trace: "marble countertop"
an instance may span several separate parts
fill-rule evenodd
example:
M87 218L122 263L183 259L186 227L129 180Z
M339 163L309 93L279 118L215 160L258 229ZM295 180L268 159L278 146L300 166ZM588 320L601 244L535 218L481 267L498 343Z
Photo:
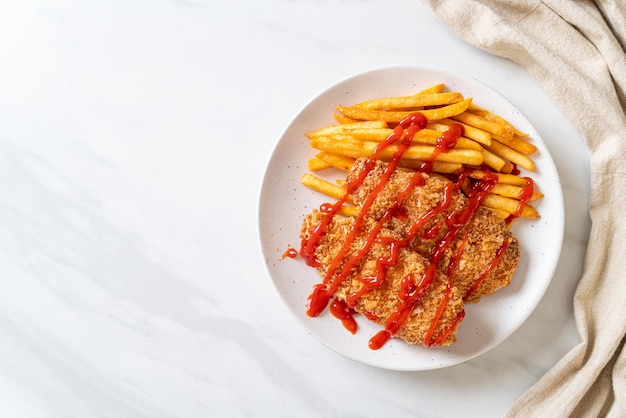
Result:
M589 153L580 136L525 72L515 64L471 47L442 26L419 1L224 0L106 1L27 0L0 4L0 283L0 417L189 417L290 416L496 417L578 342L571 301L581 271L588 237ZM258 243L257 207L264 166L281 132L307 101L336 81L372 68L414 63L461 72L490 84L518 107L538 129L553 155L564 187L566 236L556 275L538 307L517 332L489 352L451 368L419 372L396 372L363 365L333 352L307 334L280 300L267 273Z

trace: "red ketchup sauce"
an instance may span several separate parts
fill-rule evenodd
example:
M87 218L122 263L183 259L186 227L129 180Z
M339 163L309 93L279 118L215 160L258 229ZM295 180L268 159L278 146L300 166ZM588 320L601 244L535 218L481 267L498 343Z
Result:
M289 258L296 258L298 254L298 251L295 249L291 247L290 247L283 253L282 258L282 259Z
M349 271L349 264L342 269L343 274L336 274L336 271L357 235L369 208L388 180L395 169L402 155L408 148L415 133L426 126L427 120L421 113L414 113L403 120L385 140L378 144L373 153L366 161L363 169L356 178L346 184L346 193L333 205L320 210L325 213L319 224L310 231L308 236L302 240L300 253L310 267L319 267L319 262L315 257L315 247L324 234L331 220L347 199L364 181L366 177L374 167L378 156L383 150L401 140L392 159L381 176L379 182L365 202L362 209L356 218L352 228L347 238L336 257L331 263L323 280L325 286L322 290L316 286L313 292L308 298L306 304L308 316L315 317L323 311L330 298L335 292L346 275L345 271ZM351 265L356 264L361 256L354 256Z
M495 256L485 270L479 277L473 285L468 290L466 294L463 298L465 300L475 292L479 287L487 276L494 270L498 263L500 259L508 247L512 239L506 239L497 251Z
M353 316L356 312L352 308L348 307L346 303L339 299L335 298L330 306L330 310L331 314L340 320L345 328L353 334L355 334L357 329L357 325L356 321Z
M515 212L507 217L505 221L509 225L512 221L521 216L524 209L532 197L534 192L534 183L531 178L525 177L524 179L526 182L519 194L519 202Z
M346 193L334 204L326 203L319 208L324 214L319 224L310 230L308 235L301 243L300 254L309 266L317 267L321 264L315 257L315 248L324 234L333 217L347 199L364 181L375 165L378 155L387 147L396 145L396 151L370 194L364 202L345 241L330 265L321 283L315 285L306 302L306 314L314 318L324 311L333 298L330 309L333 316L337 317L351 333L356 332L355 312L352 308L360 297L383 284L386 279L387 268L395 265L401 248L408 246L411 241L433 217L449 209L454 191L459 190L468 173L461 174L457 182L447 184L442 201L413 223L407 235L401 240L378 236L379 232L391 217L407 220L408 216L402 208L403 201L415 187L423 186L425 182L422 172L432 172L433 163L438 156L454 148L458 139L464 132L462 125L454 124L438 138L431 156L422 163L403 190L398 193L396 199L372 228L363 246L346 260L346 256L359 233L371 206L395 170L403 154L408 148L414 135L428 123L421 113L417 112L404 119L385 140L377 146L356 178L347 184ZM424 273L419 277L410 274L402 279L399 295L400 305L385 321L384 328L370 339L369 347L374 350L381 348L391 338L395 336L430 287L437 271L437 265L450 245L457 237L462 229L472 218L485 198L497 181L497 175L485 171L483 178L472 185L468 193L468 202L464 210L451 212L445 219L446 231L436 244L435 250ZM377 259L377 275L357 278L363 285L359 290L347 296L345 302L333 297L338 288L375 243L388 246L391 255ZM441 345L463 319L466 312L461 311L448 327L435 336L437 326L450 298L453 284L450 279L427 332L424 345L429 346ZM457 265L465 243L465 236L462 243L450 262L447 273L448 278ZM440 232L442 225L436 225L423 232L425 238L434 238ZM373 320L377 319L373 313L367 313L366 317ZM491 269L495 267L500 256L496 256ZM480 286L481 278L470 290ZM523 191L522 195L532 194L532 184L530 192ZM488 268L483 278L491 272ZM518 208L521 215L522 208Z

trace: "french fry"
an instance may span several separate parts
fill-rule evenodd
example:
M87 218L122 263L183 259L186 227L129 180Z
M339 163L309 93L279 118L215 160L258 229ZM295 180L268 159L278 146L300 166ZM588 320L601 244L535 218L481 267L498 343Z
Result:
M521 137L515 135L509 138L504 137L496 135L491 135L495 140L523 154L528 155L534 154L537 150L537 147Z
M393 131L393 129L387 128L372 128L370 129L358 129L331 134L327 135L322 135L338 141L346 140L373 141L380 142L386 139ZM315 135L318 136L323 136L321 135Z
M334 113L333 116L334 119L340 124L345 124L357 122L359 121L348 117L341 114Z
M505 211L511 214L515 214L521 201L515 199L501 196L490 192L486 197L483 203L487 207ZM521 217L526 218L536 219L540 218L540 215L532 205L526 204L523 208L521 215Z
M342 171L348 172L351 168L355 159L335 154L330 154L325 152L321 152L316 155L318 159L323 161L327 163L331 166L336 168Z
M513 163L530 171L535 171L535 165L531 158L526 155L519 152L497 141L492 141L492 144L489 146L485 146L486 149L501 157L510 161Z
M511 174L516 167L515 166L515 165L510 162L507 161L501 170L501 173Z
M469 165L481 165L483 161L483 157L481 152L476 150L455 148L444 153L440 153L435 159L435 161L454 163ZM429 159L433 154L435 147L427 145L410 145L403 155L404 159L419 160L424 161ZM380 154L382 158L391 158L397 149L397 146L393 145L387 148ZM373 151L377 143L367 142L367 148Z
M358 210L356 206L350 206L344 205L339 209L338 214L348 217L356 217L358 213Z
M435 139L439 138L448 128L446 125L440 124L429 124L430 126L417 132L414 137L420 138L423 136L428 136ZM473 140L465 136L462 136L458 138L456 145L460 148L463 148L481 150L482 148L480 144ZM432 140L430 140L426 143L433 144ZM418 138L417 142L421 142Z
M465 124L485 131L490 133L503 136L506 132L504 125L500 123L486 119L480 116L469 112L465 112L454 116L451 119L461 122Z
M450 125L456 122L451 120L449 124L445 124L440 121L434 121L428 122L426 128L431 130L435 130L440 132L444 132L448 130Z
M521 204L522 210L520 216L526 218L531 218L536 219L540 217L535 208L526 202L523 202L519 199L522 189L515 186L496 184L493 188L487 195L482 204L491 209L501 218L506 219L511 215L517 213ZM509 197L496 193L497 190L503 191L510 186L518 190L508 190L516 196ZM462 190L467 193L471 187L467 181L462 184ZM535 200L539 199L541 196L537 195Z
M501 172L506 167L506 161L486 149L482 149L484 164L492 169L497 172Z
M480 108L471 106L470 107L469 111L488 120L496 122L500 124L504 127L504 132L503 136L507 137L511 137L518 131L509 121L504 118L485 109ZM520 136L527 136L526 134L520 133Z
M495 208L490 208L495 215L499 218L503 220L505 220L510 217L510 213L504 210Z
M330 197L337 199L339 199L344 196L346 192L345 189L340 186L318 177L311 174L305 173L301 178L301 184L312 189ZM349 196L346 201L353 204L353 199Z
M390 128L371 128L369 129L356 129L349 132L349 134L356 139L363 140L371 140L379 142L385 140L394 130Z
M508 174L498 173L498 183L503 184L513 185L522 187L526 185L526 179L523 178L516 175ZM474 170L469 173L470 177L477 179L482 179L485 174L482 170Z
M519 199L523 190L523 187L505 184L501 183L496 183L491 191L491 192L498 195L515 199ZM530 201L535 201L543 197L543 194L535 190L529 200Z
M373 99L350 106L336 106L337 113L332 115L338 123L306 133L311 147L321 151L308 161L310 171L314 172L328 168L336 168L347 173L357 158L372 156L382 140L388 139L397 123L413 113L420 112L428 119L428 125L414 133L411 145L407 147L398 163L398 169L411 171L424 169L424 161L432 161L432 172L446 174L459 174L468 168L470 178L481 179L486 174L482 169L487 168L498 176L498 181L489 194L483 204L493 210L496 215L510 223L512 214L518 214L518 208L524 205L520 216L526 218L539 218L539 213L530 203L542 198L543 194L535 189L527 203L522 196L528 180L512 173L518 167L531 171L535 171L535 165L530 156L538 150L528 139L528 135L516 129L510 122L498 115L473 103L472 98L465 98L460 92L445 92L443 82L431 86L413 95ZM345 183L334 184L310 174L302 177L302 184L331 197L340 198L345 192ZM458 138L453 148L444 152L435 152L438 140L454 124L460 124L464 129L463 135ZM399 148L394 144L385 147L377 156L381 160L390 161ZM338 212L346 216L354 216L357 209L353 206L345 206Z
M464 128L464 136L484 145L491 145L491 135L490 133L467 124L461 123L451 119L445 118L435 121L439 124L442 124L449 127L451 125L455 123L460 123Z
M388 126L386 122L382 121L358 121L342 124L328 126L314 131L309 132L305 134L308 138L315 136L327 135L350 132L351 130L366 129L387 128Z
M398 109L421 108L427 106L436 106L453 104L463 100L462 94L454 92L449 92L445 93L434 93L426 94L420 93L409 96L391 97L372 100L355 105L355 107L363 109L377 110L384 109Z
M353 158L358 158L371 155L379 144L377 142L367 141L334 141L327 137L314 137L309 142L310 146L319 150L334 154L337 154ZM482 165L483 159L482 152L475 150L454 148L448 152L439 154L434 161L448 162L478 166ZM435 147L428 145L412 145L407 148L403 155L404 159L418 160L427 161L434 152ZM391 145L383 150L379 156L383 159L390 159L397 150L397 145Z
M433 161L432 171L434 172L444 174L459 174L463 169L463 165L458 163L443 162L439 161ZM398 164L398 167L411 170L417 170L422 166L423 161L417 160L401 159Z
M325 136L313 137L309 142L309 145L314 148L329 154L333 154L356 159L361 157L368 156L368 150L364 147L365 141L351 140L336 141L331 137Z
M329 168L332 166L327 162L322 160L316 157L315 157L308 160L308 167L310 171L317 171Z
M381 142L387 138L393 133L393 129L388 128L384 129L380 128L374 128L372 129L355 129L342 134L338 134L328 135L328 137L338 141L352 140ZM412 143L418 143L431 145L435 145L440 137L441 137L443 132L431 129L422 129L415 134L412 139ZM464 137L459 137L455 145L459 148L483 150L479 143Z
M398 123L416 111L391 111L364 109L357 106L346 107L342 106L337 106L337 110L343 115L353 119L364 120L382 120L387 122ZM449 118L465 111L471 103L472 99L468 98L453 104L431 109L419 110L428 120L435 120Z
M422 143L431 145L435 145L442 134L440 131L438 131L427 129L422 129L416 133L413 137L413 142ZM474 141L468 138L462 136L457 139L455 147L459 148L468 149L472 149L482 151L482 147Z

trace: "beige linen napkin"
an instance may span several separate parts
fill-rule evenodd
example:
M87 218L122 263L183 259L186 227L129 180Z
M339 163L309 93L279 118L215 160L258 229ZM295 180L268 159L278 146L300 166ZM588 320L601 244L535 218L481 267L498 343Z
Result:
M582 341L508 409L507 416L541 417L588 416L626 417L626 119L624 110L626 106L626 0L573 1L559 0L532 1L528 0L423 0L439 19L466 41L493 54L505 57L523 66L574 125L586 141L591 151L591 184L590 213L592 225L583 273L574 296L575 319ZM567 146L568 138L552 138L552 143Z

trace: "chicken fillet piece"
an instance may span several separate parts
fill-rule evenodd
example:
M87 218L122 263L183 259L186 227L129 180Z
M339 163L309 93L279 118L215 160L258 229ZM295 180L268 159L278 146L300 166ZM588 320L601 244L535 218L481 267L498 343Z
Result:
M512 235L504 221L488 208L481 205L475 210L472 218L455 234L437 264L440 271L450 276L465 302L478 302L482 296L491 294L501 288L509 285L520 258L520 249L518 241ZM416 173L396 169L384 185L365 216L373 221L380 219L407 186L415 174L421 176L423 184L414 187L402 201L401 208L386 224L387 228L402 237L413 235L411 229L416 224L423 224L412 237L409 246L413 250L427 260L431 260L437 245L450 229L445 220L454 212L461 213L468 205L469 199L460 191L455 189L450 193L445 193L454 183L438 174ZM366 200L371 195L387 165L385 162L377 161L374 167L368 174L363 182L352 194L355 203L360 210ZM357 177L365 165L366 158L356 160L346 180L350 181ZM495 256L501 248L505 249L499 259ZM449 204L444 210L442 208L447 195ZM494 261L498 261L494 268L489 267ZM428 213L440 211L429 217Z
M359 294L368 278L376 277L379 270L377 264L379 259L389 257L391 253L390 246L375 241L364 256L358 261L338 287L334 295L345 302L356 311L382 325L402 303L400 297L402 281L409 275L417 282L421 277L429 264L428 260L408 247L399 250L397 262L387 268L385 280L380 286ZM437 270L433 280L422 298L415 304L408 318L403 324L395 336L411 344L419 344L428 345L442 336L442 341L438 341L437 345L446 346L456 341L455 335L459 325L458 317L464 310L462 295L454 285L448 286L449 278ZM320 264L318 270L320 277L326 277L329 267L338 254L355 223L354 218L335 215L315 249L315 255ZM365 222L340 265L339 270L365 245L375 222L371 217ZM316 210L305 217L301 230L301 238L308 238L312 229L319 224L324 214ZM388 228L382 228L377 236L393 239L402 239L398 233ZM443 305L443 313L436 320L437 312ZM451 330L446 336L446 330ZM449 298L443 302L444 297Z

